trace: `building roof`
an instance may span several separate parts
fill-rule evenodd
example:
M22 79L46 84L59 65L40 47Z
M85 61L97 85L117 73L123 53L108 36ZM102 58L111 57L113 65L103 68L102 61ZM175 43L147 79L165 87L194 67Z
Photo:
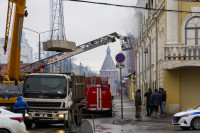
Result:
M100 71L117 71L115 64L110 54L111 52L109 45L107 49L107 54L104 60L102 67Z

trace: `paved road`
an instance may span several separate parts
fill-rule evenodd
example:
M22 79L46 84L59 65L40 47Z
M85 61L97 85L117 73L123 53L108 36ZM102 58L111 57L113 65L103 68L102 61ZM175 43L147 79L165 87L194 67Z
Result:
M134 118L135 114L135 109L134 102L126 98L123 99L124 107L123 119L121 119L121 106L120 97L116 97L114 98L115 110L115 115L112 117L97 117L94 119L94 123L95 133L173 133L177 132L184 133L190 133L200 132L200 131L196 131L192 130L184 131L177 127L172 126L171 123L171 116L169 115L165 118L162 117L156 118L145 117L146 112L145 111L145 107L142 108L142 117L139 119ZM50 125L52 126L42 127L34 127L31 129L26 132L28 133L63 133L68 132L63 130L64 129L63 125ZM91 122L89 123L92 123L92 118L87 120Z

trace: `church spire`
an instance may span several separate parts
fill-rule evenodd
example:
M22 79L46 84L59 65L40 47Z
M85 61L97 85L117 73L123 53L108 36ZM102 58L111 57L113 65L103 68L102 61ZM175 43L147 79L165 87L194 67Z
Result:
M111 51L109 46L108 44L107 51L107 55L110 55Z

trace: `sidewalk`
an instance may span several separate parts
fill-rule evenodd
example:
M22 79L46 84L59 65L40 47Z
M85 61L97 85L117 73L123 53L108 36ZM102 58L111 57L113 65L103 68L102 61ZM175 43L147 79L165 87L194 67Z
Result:
M146 115L146 107L142 105L141 117L139 118L135 118L135 103L134 101L127 98L128 97L123 97L123 118L122 120L121 109L121 97L114 97L114 98L113 102L115 107L114 110L115 120L115 124L132 124L136 121L147 122L164 123L171 123L172 115L168 115L165 117L160 117L154 118L147 116Z
M146 110L145 106L142 106L141 118L137 119L136 117L135 119L135 105L134 101L129 99L125 97L123 97L123 118L122 120L121 113L121 97L114 97L113 102L114 106L113 110L114 109L113 117L100 117L94 120L95 133L148 133L156 133L154 132L161 133L169 133L174 132L174 128L171 123L171 120L172 116L168 115L166 116L168 117L163 117L153 118L145 116L146 114ZM90 119L90 121L92 125L92 121Z

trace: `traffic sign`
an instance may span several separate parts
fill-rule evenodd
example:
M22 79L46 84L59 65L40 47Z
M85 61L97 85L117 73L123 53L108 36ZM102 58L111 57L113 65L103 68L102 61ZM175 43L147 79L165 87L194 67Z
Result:
M125 58L124 54L120 53L118 54L117 54L115 58L118 63L123 63L125 59Z

